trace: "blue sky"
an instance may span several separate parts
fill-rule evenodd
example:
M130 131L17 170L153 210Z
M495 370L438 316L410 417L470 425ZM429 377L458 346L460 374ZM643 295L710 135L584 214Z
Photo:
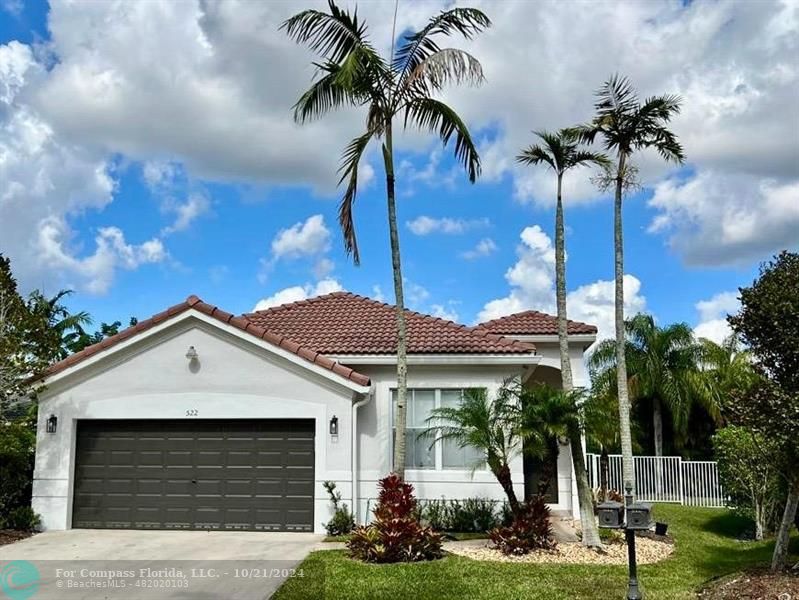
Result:
M356 215L363 262L358 268L343 254L336 213L335 168L339 151L360 130L357 110L331 116L303 130L291 122L290 104L311 80L310 54L286 41L276 28L288 6L251 3L201 8L190 2L157 4L52 4L6 1L0 17L0 114L7 161L0 164L0 223L0 252L10 255L23 288L76 289L70 304L102 321L148 316L194 293L233 312L337 288L393 300L382 169L375 149L367 158ZM778 250L799 246L799 115L794 101L799 90L797 3L693 3L649 2L622 4L485 5L495 25L484 39L463 46L482 60L487 80L481 90L453 90L444 98L466 118L484 156L484 177L473 186L433 138L413 132L398 141L398 194L406 294L412 308L470 322L526 308L551 309L552 177L545 170L515 167L512 156L533 139L530 129L552 129L590 118L592 91L615 69L630 75L643 94L682 93L686 108L674 126L685 146L688 164L676 170L646 155L638 160L645 189L628 199L625 210L626 272L636 279L627 309L652 311L661 322L686 321L717 337L723 334L723 313L735 309L734 290L752 281L759 263ZM574 317L596 322L610 335L612 260L612 204L593 189L585 172L575 176L567 193L569 310ZM400 2L400 29L420 26L439 4ZM363 9L379 47L390 42L383 18L389 4L373 3ZM604 20L629 30L598 46L594 24ZM557 47L566 28L580 34L568 52ZM519 22L537 23L530 37ZM482 241L482 253L465 257ZM665 47L677 55L664 60Z

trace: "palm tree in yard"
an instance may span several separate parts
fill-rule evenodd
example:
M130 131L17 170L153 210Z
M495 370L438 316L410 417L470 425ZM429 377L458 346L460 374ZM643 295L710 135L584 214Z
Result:
M518 417L518 392L515 386L502 386L494 399L490 398L484 388L465 389L462 402L458 406L435 408L427 420L428 428L423 435L434 438L434 442L441 440L451 440L462 448L470 447L479 451L483 457L482 461L496 478L505 493L510 507L514 514L518 514L521 506L513 487L510 465L511 459L519 453L522 443L522 431Z
M681 97L672 95L653 96L641 102L628 79L614 75L596 92L595 115L590 123L580 127L582 138L590 144L599 136L605 149L615 154L615 166L606 172L607 182L614 190L614 213L615 347L617 370L617 392L619 405L620 435L623 459L623 475L626 485L635 486L630 425L630 401L628 392L625 353L624 301L623 277L624 267L622 212L622 201L625 190L634 185L635 167L631 163L632 155L637 151L651 147L665 160L680 164L684 162L683 148L675 136L667 127L672 118L680 112Z
M757 381L757 377L751 352L744 348L739 338L734 334L727 337L719 344L707 339L700 339L702 369L707 379L708 389L716 405L721 405L727 396L732 393L744 391Z
M714 420L719 418L719 410L710 383L702 369L703 348L694 338L692 329L686 323L675 323L659 328L651 315L639 314L625 322L626 341L625 348L627 387L633 400L649 400L652 404L652 420L655 456L663 456L663 421L665 412L671 420L675 436L684 436L692 407L697 404L702 406ZM615 341L607 340L598 345L590 358L589 365L594 374L595 386L599 389L613 390L616 380L618 368Z
M518 162L529 165L545 165L556 174L557 187L555 233L556 293L557 314L562 388L568 395L573 389L573 380L569 354L567 324L564 220L562 198L562 189L563 177L567 171L580 166L598 165L607 168L610 164L609 159L603 154L581 148L579 133L573 129L562 129L556 133L546 132L535 132L542 142L529 147L516 157ZM588 479L579 427L570 430L570 443L577 484L583 534L583 543L590 546L597 546L601 544L594 517L592 493Z
M380 140L385 173L388 220L396 305L397 335L397 386L396 439L394 450L394 471L404 477L407 380L407 339L395 196L394 150L393 143L395 120L404 128L411 126L436 133L445 145L455 136L454 154L467 172L470 181L474 183L480 172L480 162L477 150L466 125L452 108L434 97L449 83L480 84L483 79L482 67L475 57L462 50L440 47L435 38L457 34L469 39L491 25L484 12L469 8L459 8L443 11L431 18L423 29L405 35L387 59L380 56L368 37L366 24L330 0L327 11L305 10L285 21L282 27L292 39L307 46L322 58L317 64L316 80L293 107L295 120L302 123L344 106L364 106L367 110L364 133L352 140L343 152L339 183L346 187L339 209L339 218L346 250L358 265L360 260L353 216L353 207L357 192L359 164L371 140Z

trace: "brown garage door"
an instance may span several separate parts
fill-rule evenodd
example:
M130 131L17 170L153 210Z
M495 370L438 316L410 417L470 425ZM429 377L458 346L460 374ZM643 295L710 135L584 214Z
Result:
M314 420L96 420L78 422L73 510L73 528L198 529L313 531L314 461Z

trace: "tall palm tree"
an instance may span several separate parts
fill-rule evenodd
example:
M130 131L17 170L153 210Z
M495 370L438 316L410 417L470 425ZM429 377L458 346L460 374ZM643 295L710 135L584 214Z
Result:
M468 40L492 24L484 12L469 8L457 8L439 12L420 31L404 34L397 48L388 59L380 56L368 38L366 24L358 19L357 10L351 14L329 0L329 12L305 10L285 21L281 27L296 42L304 44L321 56L314 83L300 98L294 108L294 119L302 124L343 106L367 106L365 132L352 140L343 152L339 184L347 184L339 209L339 220L347 253L352 255L356 266L360 260L352 209L357 195L359 164L370 142L380 139L385 172L387 206L397 323L397 385L396 436L393 461L394 471L403 478L405 467L405 440L407 381L407 338L399 239L396 213L393 132L395 118L400 117L403 129L410 126L437 133L444 145L455 135L454 155L467 171L470 182L474 182L480 173L480 161L476 147L465 124L454 110L434 96L450 83L480 84L484 78L480 62L464 50L439 47L436 37L458 34Z
M620 430L625 486L630 485L634 491L635 482L632 452L632 438L630 428L630 402L628 393L625 352L624 303L623 276L624 272L622 201L625 188L631 184L635 170L630 160L635 151L653 147L664 160L681 164L685 160L683 149L676 137L667 127L672 118L680 112L681 97L673 95L652 96L641 103L636 92L627 78L613 74L596 93L595 116L590 123L580 128L584 140L591 143L599 135L605 149L616 154L615 170L607 172L612 179L615 192L614 203L614 229L615 329L617 372L617 390L619 406Z
M695 341L692 330L686 323L676 323L659 328L651 315L639 314L625 322L626 341L625 346L627 385L633 400L650 400L653 408L652 417L655 456L663 456L663 413L667 412L673 424L673 429L677 435L685 435L692 407L698 403L714 418L719 419L719 410L702 371L702 347ZM598 345L588 362L598 388L612 390L618 373L617 355L614 341L606 340Z
M593 165L609 167L611 161L603 154L581 148L579 132L574 129L562 129L557 132L535 131L542 143L529 146L517 156L517 162L529 165L545 165L555 173L557 182L555 238L556 291L557 316L562 388L568 395L573 389L573 379L569 355L566 295L564 219L562 197L562 185L564 174L569 170L577 167ZM584 544L590 546L600 546L601 542L594 517L593 498L588 478L579 426L570 430L570 444L577 485Z

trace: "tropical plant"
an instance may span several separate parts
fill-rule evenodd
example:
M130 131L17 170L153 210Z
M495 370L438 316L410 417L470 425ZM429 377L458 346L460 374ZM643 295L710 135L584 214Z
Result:
M330 499L333 510L333 514L331 518L324 526L326 529L328 536L339 536L348 535L354 529L355 525L354 516L348 507L346 503L342 502L342 497L341 492L337 490L335 482L329 481L324 481L323 485Z
M439 558L442 556L442 536L430 528L422 526L417 517L418 507L412 486L404 481L396 474L391 474L380 481L378 503L373 512L374 518L370 525L356 527L347 543L347 547L351 557L367 562L383 563L402 562L414 562Z
M615 284L614 311L617 375L617 394L619 406L620 436L623 459L623 474L625 482L634 488L635 483L632 452L632 438L630 424L630 404L627 386L628 380L626 372L624 314L624 269L622 207L623 194L633 183L636 168L630 163L634 152L648 148L654 148L663 159L679 163L684 162L683 149L676 137L667 127L672 118L680 112L681 99L677 96L669 95L649 97L642 104L628 79L613 74L596 93L595 115L590 123L580 127L582 139L590 144L599 136L606 151L615 153L616 163L608 172L607 182L614 187L614 274Z
M738 336L730 335L719 344L711 340L703 338L699 340L700 346L701 365L703 373L707 380L707 390L711 395L715 405L721 406L729 395L734 392L745 390L756 382L757 374L751 352L743 346Z
M520 428L518 426L518 398L512 387L507 383L498 390L495 398L491 399L484 387L464 390L462 402L456 407L442 407L434 409L427 420L428 428L422 435L434 437L434 443L439 440L453 440L460 448L471 447L483 452L483 461L497 480L507 497L509 505L515 513L519 510L520 504L514 489L511 475L510 460L519 453L522 441ZM476 463L475 468L482 466Z
M33 476L36 437L35 430L35 411L31 411L26 417L11 421L0 417L0 528L15 528L19 522L20 509L30 507Z
M543 497L539 495L532 498L515 514L512 523L495 528L489 532L489 537L496 548L506 555L523 555L537 549L550 550L556 546L550 519L550 510Z
M366 131L350 142L343 152L339 183L347 185L339 209L339 220L347 253L352 254L355 264L360 260L353 215L358 183L358 168L371 140L380 140L385 173L388 219L397 320L397 403L395 424L397 433L394 448L394 469L402 478L405 467L405 438L407 386L407 337L399 238L396 211L393 134L395 118L401 118L402 128L412 127L435 132L445 146L455 136L454 154L467 171L470 182L474 182L480 174L480 161L477 150L466 125L452 108L435 97L446 85L463 83L478 84L483 80L482 68L478 60L464 50L440 47L435 38L458 34L468 40L491 25L484 12L470 8L455 8L438 13L419 31L404 34L395 52L393 46L389 59L380 56L368 37L366 24L358 19L357 9L352 15L329 0L329 13L311 9L300 12L283 23L281 27L292 39L307 46L323 59L316 64L317 79L294 106L294 119L302 124L343 106L367 106Z
M671 419L676 438L685 434L692 406L699 403L714 419L719 417L718 406L701 369L702 349L694 339L692 330L686 323L675 323L659 328L651 315L640 313L625 322L625 352L629 391L632 401L647 399L653 404L652 418L655 456L663 456L663 414L665 410ZM613 391L617 373L617 355L614 341L608 340L597 345L589 360L589 367L593 374L593 381L599 390Z
M68 346L69 351L73 353L78 352L89 346L100 342L107 338L118 334L122 326L121 321L115 321L111 323L102 322L97 330L92 333L87 333L84 328L80 328L78 336L71 341ZM134 317L130 317L128 323L128 327L134 327L139 321Z
M758 279L749 287L740 289L741 307L739 313L727 318L733 330L750 349L756 360L756 366L762 377L746 391L733 394L725 406L733 422L745 426L769 439L779 450L783 457L781 473L787 485L788 491L782 518L777 533L772 565L773 570L783 569L786 563L790 530L795 520L799 503L799 379L799 263L799 253L781 252L768 263L761 266Z
M712 439L718 465L721 484L733 507L752 518L755 524L755 540L761 540L774 530L780 519L780 511L783 495L780 490L781 480L779 476L778 466L780 462L779 448L768 438L739 426L728 426L718 430Z
M75 351L74 346L85 332L83 328L92 322L88 313L84 311L73 313L63 304L64 299L72 294L73 290L62 290L52 297L47 297L39 291L32 292L28 299L28 306L33 317L40 320L44 326L47 342L41 351L48 361L62 360Z
M562 389L569 393L573 388L573 379L569 354L567 307L566 302L565 243L564 218L562 196L562 184L564 175L567 171L580 166L598 165L607 168L611 161L603 154L581 148L579 132L575 129L562 129L555 133L541 131L535 133L543 143L530 146L517 156L517 162L529 165L545 165L555 173L557 184L555 232L556 296L559 346ZM594 518L591 489L589 483L579 428L573 428L571 433L575 433L576 437L569 436L578 491L581 519L584 534L583 543L590 546L600 546L599 534Z

